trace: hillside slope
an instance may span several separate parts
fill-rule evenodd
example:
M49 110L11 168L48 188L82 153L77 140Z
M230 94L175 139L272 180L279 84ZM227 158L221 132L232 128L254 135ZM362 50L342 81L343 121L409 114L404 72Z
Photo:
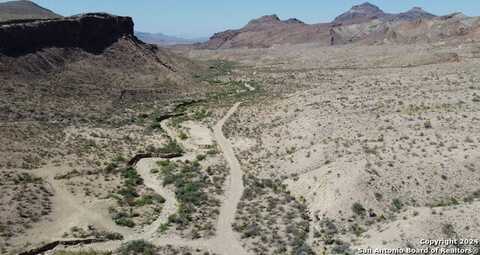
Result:
M168 114L177 105L183 102L202 97L209 86L194 80L192 73L203 70L203 66L176 55L167 50L143 43L133 36L133 23L130 17L121 17L104 14L86 14L79 16L60 19L0 25L0 37L7 38L0 43L0 95L0 126L1 142L7 146L1 152L0 168L7 166L20 166L25 163L26 157L47 159L55 154L49 154L38 157L38 153L45 153L58 145L63 139L51 138L51 132L62 135L61 130L71 125L120 126L130 122L141 113L155 112L160 115ZM36 34L43 35L25 43L20 42L28 34ZM19 140L26 133L37 134ZM84 30L75 29L82 26Z
M59 18L62 16L57 14L52 11L42 7L30 1L22 0L20 1L11 1L0 3L0 22L11 20L34 19L44 19Z
M1 89L7 97L2 97L0 104L1 109L0 119L6 121L51 119L52 114L63 119L88 115L100 116L119 110L115 105L133 102L141 102L146 96L163 98L166 93L170 99L172 94L191 91L190 83L191 75L184 66L191 66L195 69L194 64L155 46L145 44L134 37L132 20L128 17L119 17L106 14L87 14L56 20L49 20L10 24L0 26L0 36L5 39L0 44L0 75L5 82Z

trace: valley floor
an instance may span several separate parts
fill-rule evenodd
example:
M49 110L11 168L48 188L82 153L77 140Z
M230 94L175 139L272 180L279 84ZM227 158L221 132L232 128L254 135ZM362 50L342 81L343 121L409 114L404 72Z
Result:
M320 47L314 44L277 46L267 49L238 49L211 51L194 50L182 53L193 59L213 62L223 73L203 78L226 93L212 95L204 102L187 108L183 114L167 120L160 120L152 114L125 130L111 130L71 128L67 130L66 142L84 137L81 148L90 148L92 154L101 154L108 134L112 141L127 141L116 145L129 156L143 146L147 153L132 167L127 164L128 160L109 152L98 166L101 173L59 161L31 170L19 169L25 176L3 171L5 192L2 202L17 196L17 206L45 212L21 227L22 235L12 234L0 242L5 253L26 250L56 240L100 238L103 242L72 246L59 246L49 252L55 255L63 250L133 251L137 249L151 249L161 254L355 254L362 248L426 248L421 239L474 239L480 235L480 168L480 69L480 43L452 44L446 43L431 44ZM29 207L18 196L19 190L31 194L25 200L38 201ZM2 220L2 224L14 221L14 216ZM459 248L479 248L465 244ZM142 141L136 144L134 135Z

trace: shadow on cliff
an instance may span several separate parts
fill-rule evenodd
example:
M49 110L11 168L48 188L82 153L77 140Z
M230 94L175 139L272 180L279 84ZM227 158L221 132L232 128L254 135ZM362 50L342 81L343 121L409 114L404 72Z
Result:
M12 57L18 57L27 54L36 52L45 48L80 48L87 52L94 54L101 54L108 47L123 37L130 37L136 41L142 43L133 36L134 24L130 17L125 17L115 16L104 13L89 13L65 18L45 20L22 20L0 23L0 53Z

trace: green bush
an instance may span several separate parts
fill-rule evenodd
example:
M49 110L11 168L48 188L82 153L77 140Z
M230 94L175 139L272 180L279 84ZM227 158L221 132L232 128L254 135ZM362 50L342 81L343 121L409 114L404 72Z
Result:
M396 210L400 210L403 206L403 204L400 199L397 198L392 200L392 205L395 211Z
M135 206L142 207L140 206L150 205L156 203L165 203L165 198L158 194L153 194L155 195L145 195L135 201Z
M205 191L206 186L205 181L201 174L201 166L197 161L181 164L182 165L168 161L157 162L160 165L163 178L163 185L175 185L175 195L180 204L176 214L170 217L169 216L169 221L180 225L186 225L192 221L191 215L194 213L197 207L202 206L200 205L209 199Z
M132 200L139 196L134 187L130 186L126 186L118 191L118 195L119 194L123 196L123 198L122 202L127 202L130 200Z
M188 136L185 132L181 131L180 130L179 137L181 140L184 140L188 139Z
M151 124L150 127L152 129L157 130L161 130L162 128L160 122L155 122Z
M148 242L144 240L133 240L135 241L130 241L126 243L122 244L122 245L119 249L119 253L122 255L154 255L155 253L155 246Z
M135 224L131 219L124 217L116 219L115 218L115 223L118 225L127 227L132 228L136 225Z
M109 240L123 240L123 238L124 238L122 234L114 232L109 232L105 234L105 238Z
M157 231L160 233L164 233L169 229L170 225L168 222L166 223L162 223L159 227Z
M129 168L125 168L122 172L122 177L126 179L125 183L126 183L127 186L135 186L143 184L143 180L139 174L137 173L136 169L132 167L127 167Z
M184 152L182 148L176 141L172 140L170 140L169 143L165 144L164 146L159 148L158 151L159 153L168 154L183 154Z

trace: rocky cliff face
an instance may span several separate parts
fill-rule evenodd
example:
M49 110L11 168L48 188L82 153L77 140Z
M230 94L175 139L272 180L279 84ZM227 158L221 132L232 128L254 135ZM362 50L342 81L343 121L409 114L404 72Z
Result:
M56 47L69 47L80 48L89 52L96 53L100 52L117 40L125 36L133 36L134 24L130 17L123 17L100 13L89 13L65 18L42 20L30 20L6 22L0 23L0 53L7 55L19 55L36 51L43 48Z

